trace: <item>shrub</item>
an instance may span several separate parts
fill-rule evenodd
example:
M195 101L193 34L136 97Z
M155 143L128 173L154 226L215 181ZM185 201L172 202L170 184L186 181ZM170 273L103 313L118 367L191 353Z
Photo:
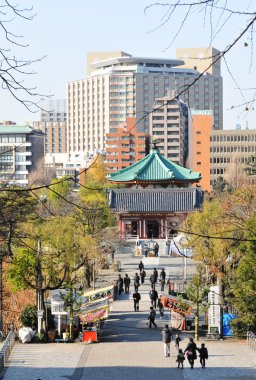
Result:
M23 325L23 326L30 327L37 327L37 309L36 305L29 305L23 308L21 312L20 319Z

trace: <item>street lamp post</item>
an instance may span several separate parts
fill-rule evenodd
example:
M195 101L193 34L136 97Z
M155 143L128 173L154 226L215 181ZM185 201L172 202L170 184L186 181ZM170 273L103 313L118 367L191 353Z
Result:
M38 255L37 274L37 307L38 327L38 333L41 333L42 327L42 322L44 313L43 308L43 302L42 283L43 281L41 263L41 257L42 253L41 248L41 242L39 239L38 244Z
M95 279L96 281L95 274L95 259L92 259L92 264L93 274L92 272L93 276L93 290L95 290Z

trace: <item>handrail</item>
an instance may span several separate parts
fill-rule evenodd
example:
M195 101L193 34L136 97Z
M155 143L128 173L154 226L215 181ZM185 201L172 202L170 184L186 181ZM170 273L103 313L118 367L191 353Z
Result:
M15 342L15 335L14 331L10 331L7 336L0 351L0 372L4 370L3 369L5 366L10 355L10 354Z
M253 332L249 331L247 333L247 342L250 347L254 350L256 350L256 336Z

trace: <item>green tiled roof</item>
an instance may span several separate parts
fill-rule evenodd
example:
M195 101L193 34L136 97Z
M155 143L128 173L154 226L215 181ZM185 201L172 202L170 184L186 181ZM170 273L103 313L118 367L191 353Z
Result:
M174 181L183 182L195 182L201 180L201 173L197 172L193 172L192 170L185 168L173 162L168 160L160 154L159 149L153 148L150 154L138 162L134 164L115 173L111 173L107 176L109 180L115 182L170 182Z
M24 134L31 133L33 130L33 128L28 126L28 125L23 126L13 125L0 125L0 134L17 134L19 133Z

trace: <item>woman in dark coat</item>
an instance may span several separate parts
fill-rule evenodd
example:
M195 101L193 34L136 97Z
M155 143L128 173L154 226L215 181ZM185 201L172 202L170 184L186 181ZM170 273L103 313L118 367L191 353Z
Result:
M198 349L195 342L194 343L193 338L189 338L189 342L185 350L184 351L184 355L185 353L187 354L187 358L190 364L191 368L192 370L194 366L194 360L197 359L197 355L196 350L198 350Z

